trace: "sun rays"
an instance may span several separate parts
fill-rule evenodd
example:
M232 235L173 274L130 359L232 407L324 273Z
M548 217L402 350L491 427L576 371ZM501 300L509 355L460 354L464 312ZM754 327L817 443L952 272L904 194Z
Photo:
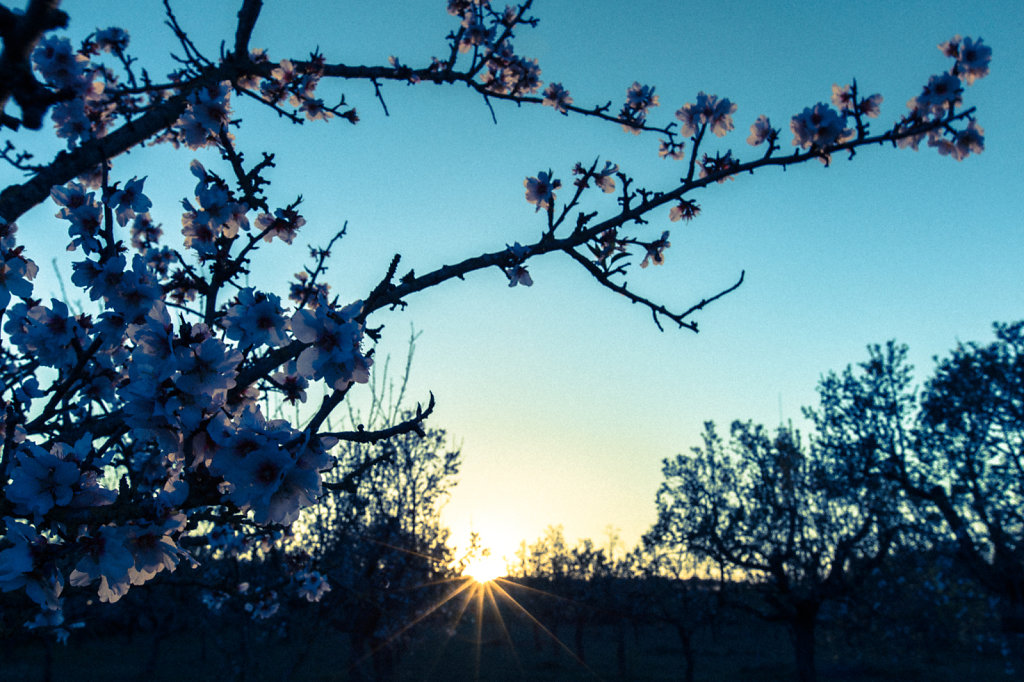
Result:
M534 614L523 601L523 595L529 595L531 599L549 599L561 602L564 598L526 585L508 576L508 566L502 558L485 553L469 559L462 568L461 575L422 584L419 589L446 586L433 602L378 643L374 650L384 649L417 627L431 628L446 634L431 658L430 679L441 672L442 661L453 644L472 647L472 679L480 679L485 671L500 658L511 657L511 663L524 673L517 646L523 645L514 641L510 624L517 621L529 623L531 629L550 641L595 679L601 679L577 654ZM509 592L520 592L518 599Z

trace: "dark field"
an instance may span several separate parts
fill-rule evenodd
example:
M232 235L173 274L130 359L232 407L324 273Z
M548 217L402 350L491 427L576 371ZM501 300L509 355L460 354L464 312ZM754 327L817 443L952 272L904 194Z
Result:
M348 635L310 622L291 626L288 634L257 630L250 623L209 631L177 632L162 638L154 651L155 635L144 633L92 637L85 631L74 632L68 646L50 645L53 681L106 682L113 680L208 680L212 682L304 680L551 680L684 680L685 663L679 639L670 627L588 624L583 631L583 662L576 657L577 643L575 627L569 622L554 628L561 645L521 614L502 606L503 623L486 611L480 626L467 614L452 632L433 620L409 629L411 637L394 662L392 670L375 674L371 659L352 656ZM819 631L818 671L820 680L883 680L951 682L1008 679L999 653L907 642L881 637L870 643L855 633L838 634L825 625ZM795 680L796 674L789 637L783 627L735 615L717 627L700 630L694 639L695 680ZM21 643L3 642L1 680L45 680L45 648L41 641Z

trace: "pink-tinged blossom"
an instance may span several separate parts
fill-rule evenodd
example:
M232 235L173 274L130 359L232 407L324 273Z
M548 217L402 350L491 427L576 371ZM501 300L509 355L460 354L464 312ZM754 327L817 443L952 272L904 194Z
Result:
M290 525L297 520L301 509L314 504L323 493L318 471L301 467L297 463L287 469L279 486L270 496L265 508L260 504L253 504L253 518L256 523Z
M671 208L669 216L671 221L677 221L682 220L689 221L696 217L700 212L700 207L694 200L680 200L679 203Z
M289 341L286 333L287 321L283 315L279 297L273 294L264 293L249 287L239 291L238 303L230 307L223 321L227 337L238 342L240 347L269 345L275 347L284 345Z
M826 103L819 103L810 108L805 108L803 112L792 118L790 128L794 134L793 145L806 149L814 147L820 149L842 142L853 132L845 126L845 119Z
M984 129L979 126L973 119L968 124L967 128L957 133L955 143L961 154L957 160L964 158L970 153L980 154L984 148Z
M882 95L876 93L857 102L854 87L850 85L840 86L836 83L832 87L832 103L840 113L852 115L858 113L873 118L878 116L880 112L880 105L883 100Z
M863 99L858 105L858 109L861 114L873 118L877 118L880 113L880 106L884 96L877 93Z
M133 258L131 270L125 270L115 290L114 296L107 298L107 304L111 309L123 315L126 321L130 323L142 322L155 304L161 297L162 291L142 255L136 253Z
M9 517L5 517L6 533L5 538L11 545L0 551L0 591L7 592L15 590L24 589L27 596L44 609L56 610L60 608L60 596L65 581L55 566L56 549L29 524Z
M127 532L125 528L113 526L101 526L94 535L80 538L77 543L80 549L84 551L84 556L76 565L69 577L70 583L75 586L85 586L100 580L98 594L101 602L113 603L119 600L130 588L129 570L134 566L135 560L126 545L127 539Z
M957 133L953 139L948 138L940 134L929 136L928 141L929 146L936 147L940 155L947 155L958 161L962 160L972 153L982 153L984 146L984 130L974 121L970 121L967 128Z
M596 173L594 177L595 185L600 188L606 193L612 193L615 189L615 180L613 176L618 172L618 166L610 162L606 162L604 168Z
M215 142L220 131L226 128L231 116L229 100L231 89L231 82L225 82L200 88L188 95L188 107L178 122L176 129L182 142L192 150L204 147Z
M908 109L919 112L923 115L933 115L939 118L962 101L961 97L963 90L960 79L949 73L931 76L928 83L924 88L922 93L908 102Z
M638 82L634 82L627 90L626 99L626 106L631 110L644 112L650 108L659 105L659 98L654 93L655 88L652 86L643 85Z
M649 264L660 265L664 263L664 250L671 245L668 239L669 235L669 231L664 231L659 239L649 244L645 244L646 253L640 264L640 268L646 268Z
M778 133L772 127L769 118L764 115L760 115L750 127L750 134L747 139L748 144L754 146L758 146L766 141L774 142Z
M294 361L288 364L287 371L275 373L271 378L275 385L280 390L285 401L290 404L303 403L306 401L306 390L309 385L308 380L296 371Z
M539 90L541 84L540 77L541 71L536 60L515 56L510 45L506 42L501 48L490 55L487 60L487 70L481 74L481 80L490 90L499 94L520 95L533 93Z
M514 287L521 283L524 286L532 286L533 281L526 267L522 265L516 265L502 269L509 280L509 287Z
M335 389L342 390L354 382L365 383L369 378L368 371L372 361L361 354L359 348L363 332L362 325L352 320L360 311L363 302L359 301L336 313L322 302L314 310L306 309L297 310L291 319L291 331L299 341L310 345L297 357L296 368L304 376L323 379Z
M110 505L116 500L117 491L102 487L98 479L98 473L93 470L86 470L82 472L78 483L75 487L70 507L80 509Z
M700 92L695 103L688 103L676 112L676 116L682 123L679 131L685 136L694 136L702 126L708 126L716 136L721 137L733 129L734 125L731 115L737 110L737 105L728 99Z
M9 336L11 343L16 346L23 352L34 357L41 365L61 369L69 369L76 363L75 342L82 348L89 346L83 330L76 317L71 315L66 305L57 299L51 299L52 308L39 305L29 308L20 302L9 309L4 329Z
M264 241L271 242L275 236L288 244L291 244L297 232L305 223L305 219L292 208L276 209L273 215L266 213L260 214L256 221L256 228L262 232Z
M57 136L67 140L68 146L72 147L91 138L93 131L93 121L89 118L85 100L80 98L76 98L56 103L51 109L51 116Z
M89 58L74 51L68 39L51 35L41 39L32 53L32 63L47 83L59 88L67 86L83 77Z
M163 570L173 572L183 557L189 557L188 553L178 547L170 534L183 531L185 523L185 515L179 513L161 523L142 523L127 527L126 546L135 561L128 569L128 577L132 585L142 585Z
M72 283L79 288L88 290L91 300L108 299L114 297L125 271L127 260L123 254L103 259L77 261L72 264Z
M129 35L124 29L117 27L107 27L109 28L97 31L94 37L97 46L100 50L120 55L126 50L129 44Z
M310 602L319 602L325 593L331 590L331 588L326 577L317 571L304 571L294 576L298 584L297 591L298 595Z
M837 110L844 113L852 113L855 99L853 89L851 85L845 85L841 86L833 83L831 101Z
M289 299L297 304L316 306L320 300L326 300L330 289L329 284L322 282L313 282L308 273L301 271L295 274L296 281L290 284Z
M966 85L972 85L975 80L988 75L992 52L991 47L983 45L983 41L980 37L976 42L970 37L961 39L958 34L950 40L940 44L939 49L947 56L954 58L956 62L952 68L951 73L960 78Z
M493 41L494 37L494 33L493 29L486 26L478 15L474 13L466 15L463 21L463 32L458 47L459 51L464 53L468 52L474 48L486 45Z
M217 446L214 453L215 458L210 467L211 472L217 475L229 476L229 472L252 453L263 449L278 450L298 435L285 420L265 420L259 405L245 407L234 421L229 421L222 414L209 423L208 432L210 438Z
M299 111L303 113L308 121L320 120L327 121L334 117L334 113L328 109L322 99L306 97L302 100L299 106Z
M125 184L124 188L112 191L106 201L106 205L114 210L118 224L123 227L137 215L148 212L152 205L151 201L143 192L143 187L146 177L140 179L133 178Z
M17 453L17 462L6 490L6 498L13 502L16 513L31 515L38 520L55 506L67 506L72 500L74 493L73 487L79 482L80 474L79 466L73 461L67 461L31 443L22 443Z
M297 520L300 509L313 503L322 492L318 471L300 468L286 450L268 439L262 446L248 451L241 457L231 455L226 452L218 454L210 471L223 475L230 488L227 498L241 509L253 511L253 520L259 524L277 523L287 525Z
M648 110L659 104L659 98L654 93L655 87L643 85L635 81L627 90L626 99L618 117L623 121L623 130L635 134L639 134L641 128L645 122Z
M567 107L573 103L573 100L566 89L559 83L550 83L544 92L543 104L554 108L561 113L567 115Z
M477 7L489 7L489 0L449 0L447 10L449 14L456 16L463 17L476 10Z
M161 301L157 301L142 322L129 325L126 334L136 344L132 354L132 364L138 368L143 367L152 374L158 383L172 376L177 370L174 355L174 328L165 304Z
M147 212L135 216L134 220L131 227L131 242L133 247L138 250L144 252L158 244L163 233L161 227L153 221L149 213Z
M69 231L72 241L70 247L71 251L80 245L87 254L101 252L101 246L96 236L101 224L102 205L94 199L94 192L87 192L83 184L72 182L65 186L56 186L51 189L51 197L61 208L55 216L67 220L71 223Z
M198 343L190 345L174 350L179 374L172 380L183 393L199 396L207 396L216 401L223 397L227 390L235 386L234 376L243 357L238 350L228 347L218 339L210 337Z
M271 78L280 85L286 87L298 81L300 76L295 64L290 59L283 59L271 72Z
M165 380L164 372L159 373L145 361L145 354L136 349L132 354L127 382L121 384L117 389L118 400L124 405L124 421L133 431L133 438L139 443L156 443L160 453L175 460L181 459L183 439L182 426L175 413L179 400L174 389ZM174 373L177 369L176 363L167 365L168 370Z
M537 177L527 177L524 181L524 185L526 189L525 195L528 202L536 204L536 212L543 208L547 209L551 207L555 198L554 190L558 189L562 186L560 180L552 178L552 171L546 172L539 172Z
M22 247L0 250L0 311L9 305L12 295L27 299L33 291L33 285L30 280L34 279L38 271L36 264L32 261L22 257Z

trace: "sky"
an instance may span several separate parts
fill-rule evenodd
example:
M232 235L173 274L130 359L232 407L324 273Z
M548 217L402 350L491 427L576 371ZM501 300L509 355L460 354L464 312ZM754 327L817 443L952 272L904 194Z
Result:
M790 148L789 117L831 96L831 86L857 80L862 92L884 95L877 133L895 121L926 82L951 64L935 47L955 34L983 38L993 49L991 72L964 95L985 131L986 152L958 163L931 150L862 149L854 159L762 171L696 192L703 213L690 224L670 223L665 209L637 234L649 239L671 230L665 266L632 273L629 285L671 307L684 308L730 285L745 271L744 286L695 316L701 331L657 330L648 313L598 285L577 265L557 253L529 263L534 286L510 288L499 270L480 272L411 297L407 310L371 317L386 330L376 357L404 360L411 327L419 332L409 385L410 402L438 399L431 425L445 429L463 454L463 472L443 516L460 544L473 529L500 555L539 538L549 524L562 524L569 542L588 536L603 545L611 527L629 547L653 524L662 460L697 445L704 420L801 424L801 406L813 404L820 376L866 358L865 346L893 339L908 344L920 380L957 341L987 341L994 323L1024 316L1024 225L1019 200L1024 189L1024 157L1021 133L1024 4L1014 0L967 4L931 0L809 3L777 2L645 2L537 0L534 11L541 23L516 38L517 53L538 59L544 82L561 82L579 105L620 104L633 81L654 85L661 101L649 120L664 125L702 90L737 102L736 131L707 147L750 159L756 154L745 142L751 122L764 113L782 130L783 150ZM658 136L627 134L617 125L537 107L494 102L495 125L482 98L461 87L383 85L386 117L369 84L331 82L319 89L328 101L343 94L362 121L293 126L249 102L237 105L239 145L255 158L263 150L276 153L270 198L282 207L301 194L306 225L293 248L268 250L256 261L251 283L282 293L310 244L321 245L347 220L348 232L330 263L328 281L341 298L362 299L379 280L395 252L418 273L539 236L544 220L524 198L523 179L549 169L568 186L574 163L609 159L649 189L673 189L684 163L657 158ZM294 3L267 0L252 41L274 59L303 58L317 46L330 63L384 65L391 54L415 68L446 52L444 36L457 25L440 0L329 3L301 12ZM133 37L132 48L155 77L169 71L175 44L156 1L66 0L73 38L110 25L124 26ZM114 165L123 178L146 175L155 218L175 233L181 202L195 183L187 168L193 156L217 169L216 154L160 148L137 150ZM198 47L214 57L231 40L238 3L177 0L171 4ZM68 273L69 256L53 249L55 231L65 230L47 204L19 221L30 255L43 269L35 295L58 294L49 260ZM616 205L606 197L592 197L587 207L610 216ZM43 159L58 150L42 136L29 145Z

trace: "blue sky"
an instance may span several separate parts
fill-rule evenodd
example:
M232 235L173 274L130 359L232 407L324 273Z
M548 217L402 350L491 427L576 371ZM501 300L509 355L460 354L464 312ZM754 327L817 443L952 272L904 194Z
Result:
M958 340L986 340L992 322L1019 319L1024 311L1022 282L1024 158L1020 132L1023 4L1016 2L957 3L924 1L899 3L641 2L538 0L534 11L542 23L514 41L520 54L539 59L543 80L562 82L578 104L620 103L633 80L656 86L661 103L650 120L665 123L701 90L736 101L736 131L707 148L752 157L744 138L757 115L769 115L789 145L788 118L831 95L831 85L857 79L862 91L885 96L876 132L895 121L929 78L950 66L935 46L956 33L984 39L993 49L992 73L965 93L986 133L986 153L957 163L930 150L864 149L854 160L767 170L697 192L703 215L686 226L655 214L642 236L672 230L665 265L631 275L635 289L682 308L746 275L744 287L697 316L702 332L658 331L647 313L600 287L565 257L550 256L530 264L534 287L509 289L501 272L482 272L416 296L407 311L378 317L388 327L379 355L404 356L410 323L421 332L410 388L413 400L434 392L439 402L433 425L446 428L465 453L462 480L445 514L460 541L473 526L502 553L540 536L547 524L564 524L569 540L588 535L600 541L611 524L632 544L652 521L661 460L696 444L704 420L798 421L821 374L863 359L865 345L893 338L909 344L919 379ZM385 118L367 83L322 85L328 99L344 93L363 121L291 127L266 110L240 105L239 143L254 156L264 149L278 154L270 197L283 206L302 193L307 224L293 249L267 251L252 282L280 292L310 243L321 244L347 219L350 230L332 262L329 281L343 297L365 297L395 252L419 272L538 235L544 224L523 197L523 178L549 168L568 185L573 163L608 158L650 189L671 189L683 166L657 158L658 137L626 135L617 125L495 102L496 126L482 100L463 88L387 84L383 91L391 115ZM331 62L377 65L393 55L416 67L445 52L443 37L455 24L441 1L332 3L303 14L294 3L268 1L253 40L275 59L304 56L317 45ZM75 37L101 26L123 25L154 75L170 70L171 33L161 26L160 2L65 2ZM114 166L125 177L149 175L146 187L166 232L177 232L181 200L195 183L187 167L193 155L216 168L216 156L156 148L135 152ZM236 4L182 0L173 3L183 25L212 57L231 38ZM53 243L53 207L43 206L21 221L32 257L47 271ZM57 291L45 272L36 294ZM601 196L592 205L608 214L615 204ZM35 148L44 159L55 150L39 141Z

